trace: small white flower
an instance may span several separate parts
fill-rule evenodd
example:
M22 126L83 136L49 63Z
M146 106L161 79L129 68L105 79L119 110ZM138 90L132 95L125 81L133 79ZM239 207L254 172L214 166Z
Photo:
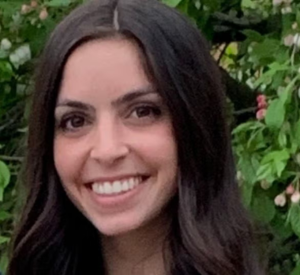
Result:
M300 87L298 90L298 96L300 100ZM299 73L300 73L300 72L299 71Z
M283 207L286 203L286 198L285 194L280 194L276 196L274 200L275 205L278 206Z
M300 34L298 33L294 35L293 42L296 46L300 47Z
M287 5L286 10L287 15L288 13L292 13L292 9L289 5L288 7Z
M20 65L24 64L25 63L29 60L31 59L31 53L30 48L28 44L25 44L21 46L17 49L16 49L15 53L19 56L20 61Z
M10 55L10 60L17 69L20 65L22 65L31 59L31 53L30 48L28 44L24 44L18 48L12 53Z
M19 65L19 56L17 54L13 53L11 55L10 53L9 59L12 64L16 67L20 66Z
M297 21L296 23L295 21L292 25L292 29L295 29L293 30L297 29L298 25Z
M277 6L282 4L283 1L281 0L273 0L273 6Z
M291 201L294 203L299 203L300 199L300 192L299 191L295 191L291 197Z
M239 182L243 180L243 176L241 171L237 171L236 178Z
M0 48L3 50L9 50L11 48L12 44L7 38L5 38L1 40L1 44Z
M291 35L286 35L288 36L284 37L284 45L289 47L293 45L294 41L294 36L290 34Z
M290 6L286 6L288 7L285 7L281 9L281 13L284 14L292 13L292 10Z
M28 5L24 4L23 6L22 4L21 10L21 14L26 14L30 12L31 11L31 7Z
M271 183L266 180L262 180L260 183L261 188L265 190L267 190L273 185Z

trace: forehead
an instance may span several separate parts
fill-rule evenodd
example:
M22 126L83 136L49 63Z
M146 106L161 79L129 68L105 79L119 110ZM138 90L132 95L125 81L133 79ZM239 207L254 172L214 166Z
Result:
M76 99L87 98L91 101L95 95L113 96L117 96L129 90L135 90L151 84L146 74L141 61L141 54L137 45L131 41L119 38L113 39L97 40L86 43L79 47L71 54L66 63L63 73L62 83L59 93L59 98L70 97L75 97Z

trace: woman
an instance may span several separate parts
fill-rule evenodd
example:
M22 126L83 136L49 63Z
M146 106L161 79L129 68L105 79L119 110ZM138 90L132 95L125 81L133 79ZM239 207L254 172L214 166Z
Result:
M261 275L253 249L250 223L240 202L228 132L224 112L224 95L221 87L218 69L210 56L208 47L196 29L180 14L156 1L148 0L97 0L89 2L74 11L57 26L46 45L37 73L30 125L26 175L27 198L13 245L8 275L58 275L100 274L115 275L121 274L186 275Z

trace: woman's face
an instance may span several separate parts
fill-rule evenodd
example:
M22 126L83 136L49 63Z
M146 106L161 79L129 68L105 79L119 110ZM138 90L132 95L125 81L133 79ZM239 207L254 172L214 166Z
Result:
M100 232L106 235L114 235L128 232L147 224L159 215L176 191L177 156L175 140L172 131L171 121L168 111L161 98L147 77L142 66L136 45L126 39L112 39L107 40L88 42L74 51L66 63L55 111L56 124L55 128L54 155L55 166L65 189L69 197L77 207L94 225Z

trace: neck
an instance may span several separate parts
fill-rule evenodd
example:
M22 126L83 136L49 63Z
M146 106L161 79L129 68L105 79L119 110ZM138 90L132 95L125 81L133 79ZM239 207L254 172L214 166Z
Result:
M102 244L104 260L107 272L108 275L122 275L126 274L139 275L165 275L167 273L164 261L166 255L167 257L169 250L167 242L167 238L170 228L170 219L162 215L149 223L148 225L130 232L116 236L103 236L101 240Z

